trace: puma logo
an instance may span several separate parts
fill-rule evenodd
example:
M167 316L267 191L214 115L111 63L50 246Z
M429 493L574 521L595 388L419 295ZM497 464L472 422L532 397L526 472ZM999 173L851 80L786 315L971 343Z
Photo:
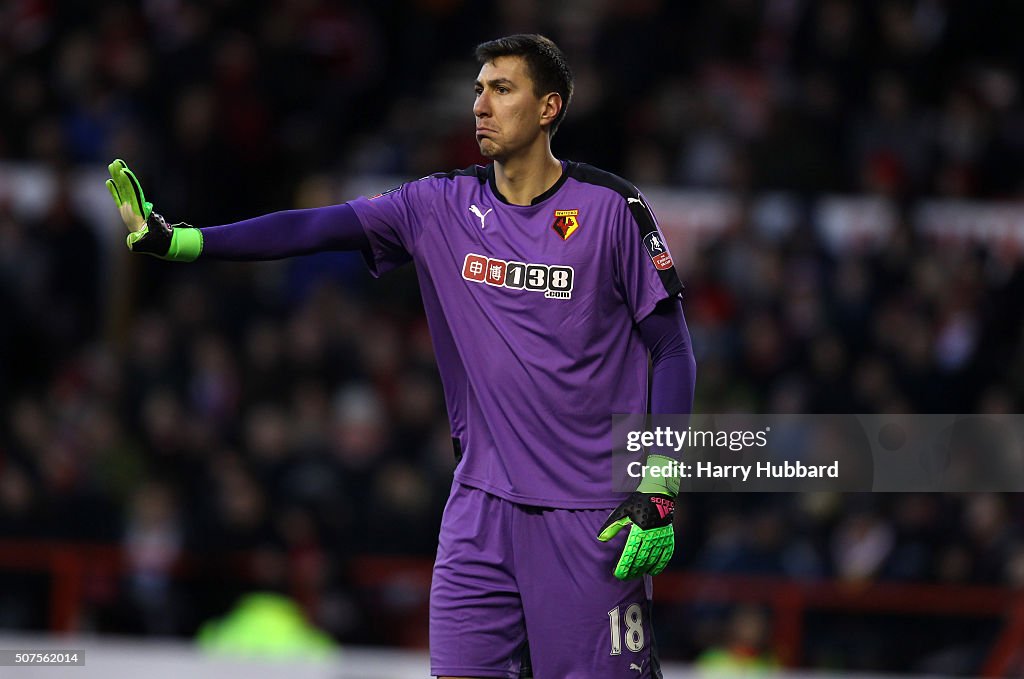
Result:
M485 228L485 217L494 209L489 209L485 212L481 213L480 209L474 204L469 207L469 211L479 218L481 223L481 229Z
M636 203L640 205L641 207L646 208L646 207L642 201L639 197L635 198L629 197L631 198L627 198L627 204Z
M629 667L630 670L635 670L639 673L643 672L642 671L642 666L644 661L641 661L639 665L635 663L631 663Z

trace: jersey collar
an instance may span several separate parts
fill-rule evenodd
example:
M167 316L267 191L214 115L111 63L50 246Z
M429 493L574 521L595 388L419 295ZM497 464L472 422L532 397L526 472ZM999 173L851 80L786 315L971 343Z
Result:
M558 180L548 189L544 192L534 197L531 201L530 206L536 205L551 197L559 190L569 177L573 163L569 161L561 161L563 169L562 173ZM487 166L487 180L492 192L501 202L511 205L507 199L501 194L496 185L494 166L493 162Z

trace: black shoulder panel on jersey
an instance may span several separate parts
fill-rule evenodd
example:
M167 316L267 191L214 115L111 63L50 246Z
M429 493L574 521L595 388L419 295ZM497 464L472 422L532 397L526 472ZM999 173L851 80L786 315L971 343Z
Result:
M600 186L610 189L618 193L625 199L631 197L636 198L639 193L638 189L630 182L614 174L585 163L570 162L570 173L573 178L583 182Z
M429 177L438 178L454 179L460 176L468 176L477 178L480 183L487 182L487 168L479 165L471 165L471 166L461 169L431 174Z
M636 187L628 181L614 174L584 163L570 163L570 175L575 179L582 182L604 187L614 191L620 195L625 202L638 227L641 239L645 244L652 233L657 234L656 221L652 212ZM663 269L656 267L667 292L671 297L681 293L684 287L674 266Z

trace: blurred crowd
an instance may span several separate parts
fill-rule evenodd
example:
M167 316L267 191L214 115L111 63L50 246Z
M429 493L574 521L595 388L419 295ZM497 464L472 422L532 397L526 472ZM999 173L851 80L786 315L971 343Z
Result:
M281 587L298 572L311 589L315 621L343 641L386 642L347 574L353 555L392 553L431 556L454 462L432 350L410 268L370 282L357 255L328 253L275 263L175 265L110 251L69 199L70 170L126 158L162 214L202 226L337 200L324 185L368 172L411 178L480 161L470 132L474 44L505 33L541 30L563 45L577 74L577 95L553 144L557 156L595 163L645 186L720 188L745 196L764 190L881 194L903 205L922 196L1019 199L1024 188L1024 112L1020 97L1024 6L1008 1L876 0L669 2L475 2L448 0L352 2L207 0L75 1L11 0L0 8L0 160L42 165L57 176L58 196L45 214L26 219L0 203L0 538L53 538L123 544L131 567L124 582L91 585L88 626L122 633L189 634L249 585L230 580L191 588L171 577L179 557L247 550L262 555L253 577L262 587ZM931 242L904 225L880 249L837 255L823 247L808 223L769 244L743 222L703 245L684 278L686 312L698 361L698 407L704 412L1019 412L1024 392L1024 344L1020 342L1024 273L1013 256ZM1024 502L1015 495L694 495L679 501L680 544L673 568L800 578L1024 586ZM868 669L918 669L865 623L858 649L825 634L807 662ZM0 573L0 627L45 628L45 582ZM665 611L681 624L660 626L665 657L690 657L715 644L726 615ZM979 639L960 632L967 659ZM106 276L115 265L127 267L126 280ZM942 650L922 644L918 660Z
M57 164L102 163L122 155L160 187L161 204L207 224L282 206L299 177L310 172L370 172L417 176L478 160L470 129L472 47L483 39L527 29L551 34L565 50L577 75L577 95L555 149L562 155L617 170L637 183L804 191L879 191L895 195L1010 196L1019 195L1024 141L1019 75L1024 50L1016 36L1024 10L1011 0L963 3L944 0L727 0L719 2L572 0L554 5L536 0L379 0L374 2L127 0L10 0L0 10L3 58L0 77L8 102L0 115L0 155Z

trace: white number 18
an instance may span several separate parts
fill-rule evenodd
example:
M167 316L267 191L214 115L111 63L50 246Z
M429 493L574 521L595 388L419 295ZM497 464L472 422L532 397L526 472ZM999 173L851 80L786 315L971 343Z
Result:
M626 629L624 637L626 648L633 652L638 652L644 648L644 633L642 617L642 610L639 604L632 604L626 608L625 617ZM610 628L611 648L610 655L620 655L622 642L621 626L619 606L618 606L608 612Z

